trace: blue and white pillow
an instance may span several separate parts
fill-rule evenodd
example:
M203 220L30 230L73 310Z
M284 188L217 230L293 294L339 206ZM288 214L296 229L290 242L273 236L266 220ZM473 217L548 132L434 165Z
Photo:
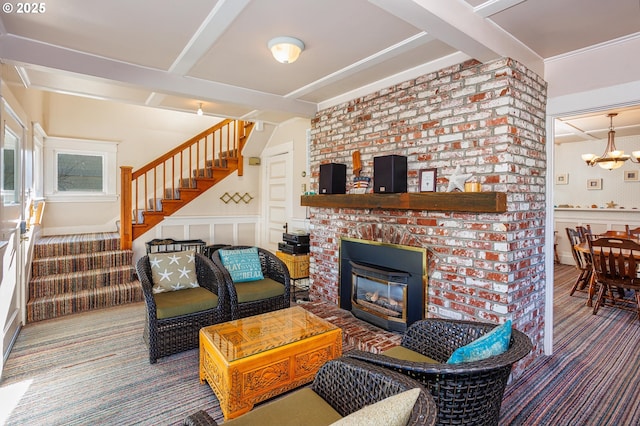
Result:
M455 350L450 357L447 363L452 364L482 360L508 351L511 336L512 326L512 321L508 320L503 324L496 327L488 333L475 340L470 343Z
M264 279L260 260L257 248L252 246L252 248L227 250L223 249L218 250L219 255L222 262L225 267L229 272L234 282L246 282L260 280Z

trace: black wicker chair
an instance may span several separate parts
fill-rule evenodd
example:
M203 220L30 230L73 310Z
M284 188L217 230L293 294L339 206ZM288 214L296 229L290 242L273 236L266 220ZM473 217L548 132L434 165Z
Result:
M410 378L387 369L356 360L343 357L326 363L320 368L310 388L317 394L343 417L357 411L366 406L410 389L421 388L420 394L415 404L407 425L434 425L437 418L437 411L435 402L422 385ZM205 412L200 410L184 419L184 426L209 426L218 424ZM247 414L253 418L260 417L261 406L257 406L252 412ZM284 419L280 424L291 424L291 419ZM266 404L278 404L279 400L275 400ZM288 394L281 398L288 398ZM304 411L304 406L299 408ZM238 420L242 419L241 415Z
M163 357L198 347L199 341L199 331L202 327L230 320L230 312L224 279L211 260L196 252L195 257L195 267L199 286L205 288L218 296L218 304L215 308L180 316L161 319L157 317L156 303L154 298L151 268L148 255L139 259L136 266L138 277L141 282L147 310L146 322L144 337L149 349L149 359L151 364L156 363L157 359Z
M381 354L377 354L356 350L348 352L345 355L395 370L411 377L422 383L432 394L438 407L438 425L498 425L503 395L513 364L527 355L532 349L531 340L523 333L513 328L509 349L504 353L484 360L454 364L445 363L454 350L471 342L492 330L497 325L493 324L466 321L439 319L428 319L414 322L403 336L401 346L431 358L439 363L427 363L402 360Z
M255 315L290 307L290 275L287 267L276 255L262 248L257 248L263 275L265 278L269 278L283 285L283 294L259 300L239 302L238 295L235 285L229 273L223 264L219 254L219 250L214 251L211 255L211 259L221 272L226 283L232 319L237 319ZM223 250L230 250L251 248L249 246L226 246Z

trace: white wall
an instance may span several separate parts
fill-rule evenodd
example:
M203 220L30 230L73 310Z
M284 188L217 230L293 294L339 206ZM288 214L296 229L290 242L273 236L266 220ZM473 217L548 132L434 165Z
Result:
M56 136L72 138L112 141L118 142L118 154L117 186L119 194L120 182L120 166L132 166L134 170L220 121L218 118L138 106L56 94L47 95L43 128L49 137ZM115 221L119 217L120 201L111 202L81 203L47 203L46 212L43 222L43 234L77 233L116 230Z
M559 97L638 81L640 74L640 33L633 36L624 38L619 40L554 58L545 61L545 79L548 83L548 96L550 100Z
M585 208L594 205L604 209L610 201L617 204L616 208L624 207L625 209L640 208L640 181L624 181L624 171L635 171L640 173L640 164L627 161L621 168L609 171L603 169L598 166L588 167L581 159L581 154L590 153L602 155L607 143L607 139L594 141L555 145L555 163L553 176L554 182L554 197L553 201L555 206L566 205ZM635 150L640 150L640 135L616 138L616 145L619 150L623 150L628 154ZM602 179L602 190L587 190L587 179ZM556 178L559 174L568 174L568 183L564 185L556 184Z

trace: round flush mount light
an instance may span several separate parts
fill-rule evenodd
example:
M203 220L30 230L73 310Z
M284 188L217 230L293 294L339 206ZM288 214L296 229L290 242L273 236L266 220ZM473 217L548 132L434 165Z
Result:
M274 38L268 42L268 47L277 61L283 63L292 63L296 61L305 47L304 43L300 40L289 36L282 36Z

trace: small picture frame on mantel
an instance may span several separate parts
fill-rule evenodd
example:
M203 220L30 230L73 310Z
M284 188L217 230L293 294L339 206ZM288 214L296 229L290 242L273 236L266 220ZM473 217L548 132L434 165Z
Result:
M600 178L596 179L587 179L587 190L601 190L602 188L602 180L603 179Z
M436 188L437 170L436 168L430 168L428 169L423 169L419 171L419 188L420 192L436 192Z

